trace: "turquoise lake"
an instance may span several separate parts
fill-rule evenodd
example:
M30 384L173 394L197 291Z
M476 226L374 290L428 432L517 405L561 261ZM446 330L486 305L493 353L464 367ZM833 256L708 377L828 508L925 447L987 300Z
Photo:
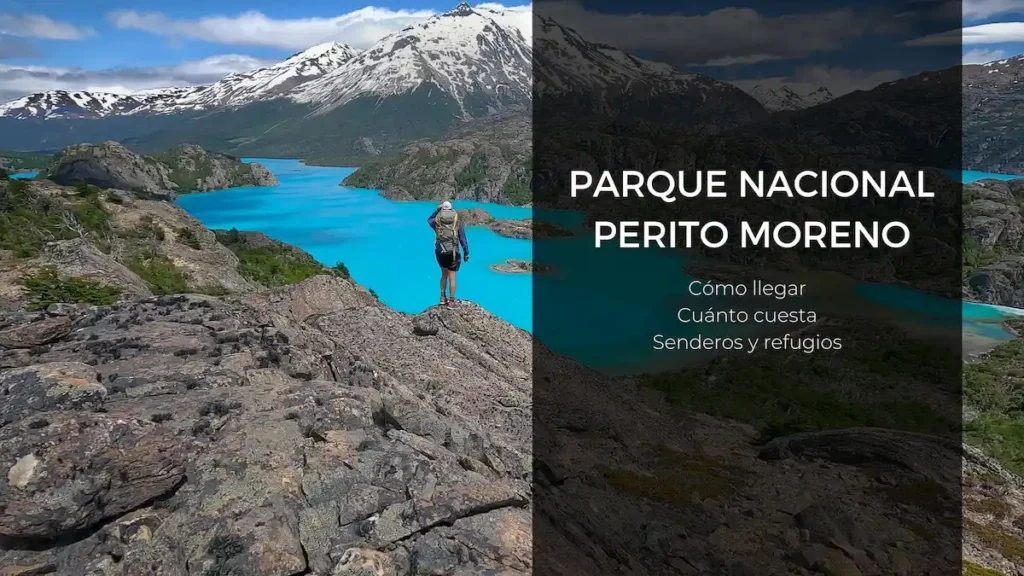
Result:
M433 255L433 234L425 221L437 204L430 202L395 202L383 198L374 190L340 187L339 183L355 169L307 166L296 160L246 159L264 164L280 179L279 187L243 188L182 196L177 203L210 228L256 230L304 249L326 265L344 262L357 282L376 291L384 303L401 312L416 314L438 302L438 271ZM636 314L656 307L608 306L607 294L631 289L626 283L645 286L644 301L661 300L672 310L688 297L683 292L688 278L676 258L658 251L602 250L601 261L572 260L570 273L594 274L588 267L620 267L635 271L634 277L610 278L612 285L591 294L564 293L558 313L566 324L595 322L595 330L582 340L577 329L565 341L544 342L553 349L599 368L613 369L603 365L603 358L616 357L616 369L651 367L674 355L650 350L650 333L631 334L629 326L664 326L664 334L679 332L680 325L671 317L662 322L638 320ZM458 297L476 302L496 315L525 330L532 331L532 287L530 275L493 273L489 265L511 258L531 260L531 241L504 238L481 226L467 229L471 258L459 272ZM1024 311L939 298L894 286L862 285L857 294L866 301L893 308L920 325L947 324L962 313L965 333L991 341L1012 338L1000 325L1009 316L1024 315ZM481 207L497 218L518 219L534 217L533 209L456 200L456 208ZM594 254L573 244L593 241L588 235L550 240L553 254ZM545 213L537 216L571 227L579 225L579 215ZM551 280L550 290L568 290L572 284ZM964 180L994 177L989 174L964 172ZM594 319L594 310L601 310L600 323ZM702 335L716 336L710 329ZM631 366L622 365L625 356Z
M1016 175L1012 175L984 172L966 170L961 172L961 182L968 183L986 179L994 179L1007 181L1024 178L1024 176ZM953 175L955 176L955 171Z

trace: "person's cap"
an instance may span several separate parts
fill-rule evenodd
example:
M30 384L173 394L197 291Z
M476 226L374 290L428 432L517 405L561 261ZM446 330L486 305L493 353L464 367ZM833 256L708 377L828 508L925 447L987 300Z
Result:
M450 201L445 201L441 204L442 209L448 210L452 208L452 205Z

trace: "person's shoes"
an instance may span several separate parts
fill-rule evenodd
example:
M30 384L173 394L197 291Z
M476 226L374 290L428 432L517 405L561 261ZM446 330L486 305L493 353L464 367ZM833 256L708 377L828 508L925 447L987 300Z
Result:
M446 304L448 308L454 308L455 306L455 300L453 299L449 299Z

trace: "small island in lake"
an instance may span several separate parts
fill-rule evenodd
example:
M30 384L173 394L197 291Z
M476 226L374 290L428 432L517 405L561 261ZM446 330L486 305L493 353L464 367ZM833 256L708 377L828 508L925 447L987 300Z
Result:
M502 264L493 264L489 267L496 272L517 274L524 273L539 273L543 274L552 272L554 269L551 265L543 264L534 264L533 262L514 259L508 259Z

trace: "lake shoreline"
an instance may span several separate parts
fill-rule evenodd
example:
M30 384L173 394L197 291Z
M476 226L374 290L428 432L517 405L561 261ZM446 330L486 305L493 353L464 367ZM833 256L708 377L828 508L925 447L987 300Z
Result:
M356 169L309 165L297 160L244 158L266 165L282 183L267 189L241 188L181 196L177 203L210 228L260 231L275 239L302 248L323 264L345 263L356 282L375 291L386 305L402 313L419 314L436 304L438 269L433 254L433 236L425 221L438 203L431 201L394 201L381 197L379 190L338 187L338 183ZM670 319L639 327L628 307L606 307L546 274L497 272L486 262L533 261L534 240L505 238L486 226L468 226L467 233L474 259L462 265L459 275L459 297L476 303L514 326L532 334L535 282L551 297L564 293L566 322L592 322L593 310L602 310L602 330L595 330L582 342L560 342L557 333L546 346L601 371L622 372L604 365L608 357L620 357L628 374L685 365L682 355L651 351L650 334L635 331L643 327L684 335L689 329ZM575 236L554 239L568 266L628 267L667 281L677 273L682 280L701 274L701 266L673 256L633 251L607 253L608 262L576 262L574 243L589 240L578 229L579 213L552 213L549 217ZM936 321L952 325L958 319L965 334L973 330L986 342L1005 341L1010 335L1001 329L1004 313L980 303L964 310L965 303L952 301L939 306ZM456 200L455 207L460 210L482 209L495 219L522 221L533 217L536 209ZM888 306L883 295L859 294L855 282L845 283L845 298L869 303L875 317L885 317L907 303L903 300ZM663 286L652 298L685 303L685 295ZM914 311L899 315L910 319L929 317ZM610 341L600 333L611 330L618 340ZM757 331L744 328L735 334L740 337ZM665 266L678 271L666 277ZM650 282L641 276L632 282ZM823 308L820 318L830 316ZM800 329L790 325L784 332ZM558 274L575 273L570 268Z

